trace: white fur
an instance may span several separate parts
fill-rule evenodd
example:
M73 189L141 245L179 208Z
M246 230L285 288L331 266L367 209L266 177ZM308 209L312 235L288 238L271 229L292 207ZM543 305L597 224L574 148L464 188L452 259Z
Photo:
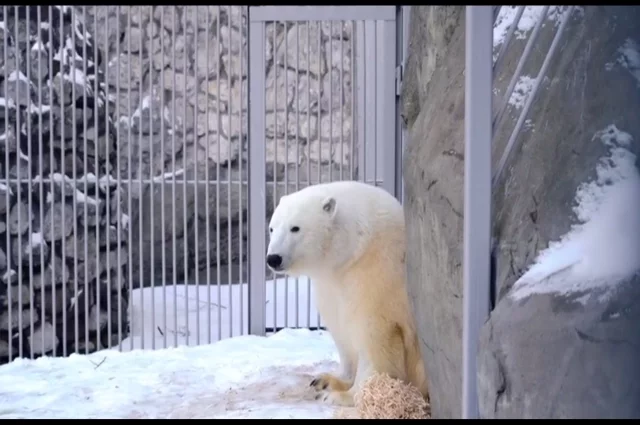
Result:
M267 255L281 255L283 272L292 276L306 275L312 279L316 292L317 308L333 337L340 355L341 370L339 379L328 374L319 377L311 383L319 390L324 400L340 405L353 405L353 392L374 372L387 373L394 377L413 383L427 396L426 376L405 285L405 234L403 208L395 198L380 188L354 181L342 181L311 186L281 198L270 222L270 240Z

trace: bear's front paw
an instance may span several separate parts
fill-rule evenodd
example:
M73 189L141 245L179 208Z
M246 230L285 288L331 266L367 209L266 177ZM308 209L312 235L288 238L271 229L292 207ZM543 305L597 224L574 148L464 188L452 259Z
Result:
M310 382L310 386L314 388L318 391L322 391L328 389L331 384L332 381L336 379L336 378L329 374L321 374Z
M320 375L310 382L310 386L315 388L318 391L330 390L333 391L345 391L349 389L352 385L352 383L341 379L331 374L326 373Z

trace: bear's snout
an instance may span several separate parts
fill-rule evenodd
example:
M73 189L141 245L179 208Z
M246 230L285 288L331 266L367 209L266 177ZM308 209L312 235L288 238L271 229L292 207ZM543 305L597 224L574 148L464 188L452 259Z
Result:
M272 270L277 271L281 271L282 269L282 256L281 256L277 254L268 254L266 258L266 262L267 264Z

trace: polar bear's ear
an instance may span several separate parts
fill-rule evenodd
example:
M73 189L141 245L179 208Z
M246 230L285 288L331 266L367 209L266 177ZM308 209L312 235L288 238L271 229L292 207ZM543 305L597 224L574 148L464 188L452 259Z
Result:
M322 204L323 211L329 213L332 217L335 213L336 207L336 201L333 197L329 196L329 197L325 198Z

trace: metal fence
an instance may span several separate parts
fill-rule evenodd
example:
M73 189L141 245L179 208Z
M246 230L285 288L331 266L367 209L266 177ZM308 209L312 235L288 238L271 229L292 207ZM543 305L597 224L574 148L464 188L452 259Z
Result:
M262 6L3 6L0 10L1 107L0 164L0 264L0 363L22 356L59 355L110 348L123 350L201 344L246 333L263 334L284 327L320 327L309 280L284 279L276 284L265 268L266 223L280 196L318 182L355 179L379 185L401 199L401 138L397 106L402 67L400 7Z
M491 239L491 212L492 190L499 178L521 132L528 113L533 103L568 22L574 10L575 6L556 6L560 21L541 66L520 112L496 167L492 172L491 148L497 129L503 124L507 106L534 46L539 49L538 36L543 24L546 20L551 6L544 6L521 54L515 71L497 108L493 110L493 96L494 78L500 67L526 6L519 6L496 57L494 58L493 33L494 25L502 6L467 6L466 10L465 109L464 237L463 272L464 285L463 304L463 418L470 419L478 417L476 356L480 331L496 301L497 288L491 278L491 255L498 241Z

